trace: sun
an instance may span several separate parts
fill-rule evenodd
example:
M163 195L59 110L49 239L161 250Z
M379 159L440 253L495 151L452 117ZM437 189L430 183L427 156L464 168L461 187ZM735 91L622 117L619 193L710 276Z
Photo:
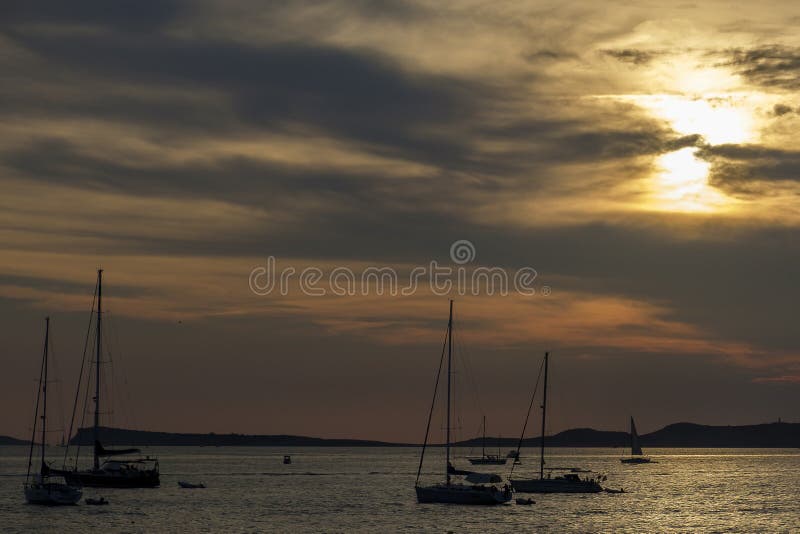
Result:
M647 70L641 72L643 79L651 79L656 85L656 91L646 94L617 95L620 99L637 104L654 118L663 122L679 136L698 136L694 146L685 146L674 151L659 155L655 161L654 172L647 178L648 200L642 207L647 210L693 212L719 212L734 208L739 202L709 184L710 163L698 156L701 146L758 143L765 119L758 109L771 109L773 103L767 94L757 91L744 91L736 74L723 67L708 67L699 62L685 62L675 63L667 61L661 64L654 64Z
M710 164L696 156L696 147L686 147L679 150L665 154L659 157L657 161L658 172L655 187L657 205L672 211L695 212L711 212L720 210L729 205L730 201L727 197L708 185L708 177Z
M700 135L704 143L712 145L754 142L756 136L755 117L748 105L744 95L731 95L707 94L700 97L690 97L675 95L655 95L641 99L641 103L655 115L669 122L675 131L684 135Z

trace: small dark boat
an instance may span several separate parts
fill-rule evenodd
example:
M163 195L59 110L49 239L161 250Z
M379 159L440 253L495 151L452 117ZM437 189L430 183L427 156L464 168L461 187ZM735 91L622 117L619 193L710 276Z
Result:
M88 505L108 505L109 501L103 497L98 497L100 498L86 498L84 502Z
M201 489L206 488L205 484L201 482L199 483L193 483L182 481L178 481L178 485L182 488L187 489Z
M291 456L289 455L284 455L283 460L283 464L290 464L292 463Z
M517 498L516 500L516 504L519 505L529 505L536 504L534 500L530 498Z
M471 464L476 465L505 465L508 457L502 457L499 455L486 454L486 418L484 415L482 425L483 431L482 448L480 457L469 457L468 459Z

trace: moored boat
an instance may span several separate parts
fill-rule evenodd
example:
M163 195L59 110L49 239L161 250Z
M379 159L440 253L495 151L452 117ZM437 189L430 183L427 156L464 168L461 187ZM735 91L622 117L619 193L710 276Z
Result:
M44 347L38 387L33 429L31 440L24 493L26 501L31 504L58 505L72 505L77 503L82 495L81 487L68 483L60 482L58 475L54 474L46 462L47 406L48 362L50 321L48 316L46 324ZM41 453L39 473L31 475L31 471L37 428L37 422L41 418L41 441L40 446ZM42 402L41 417L39 417L39 402L40 398Z
M540 469L538 478L509 478L514 491L522 493L598 493L603 491L600 476L587 476L582 478L574 472L558 476L545 475L545 443L547 400L547 388L549 353L545 353L543 363L544 377L542 409L542 419L540 445ZM534 389L517 451L517 456L521 446L527 424L534 401L536 391Z
M639 440L639 438L634 421L633 416L630 417L631 455L626 458L621 458L621 463L626 464L641 464L652 463L652 460L648 457L644 456Z
M432 417L445 355L444 346L442 353L436 378L433 398L427 424L426 434L421 453L415 484L415 491L419 503L437 503L475 505L494 505L508 503L513 496L513 489L507 484L501 488L496 485L501 479L495 475L455 470L450 461L451 455L451 404L453 309L453 302L451 299L446 341L447 367L447 384L445 478L444 482L428 485L420 485L420 477L429 435ZM466 476L464 483L453 479L457 476Z
M138 456L141 452L139 448L108 449L103 446L100 440L101 389L101 366L103 359L102 324L103 320L102 301L102 268L98 271L96 291L95 357L93 361L95 374L94 381L93 464L89 469L78 469L76 464L72 469L64 469L56 472L61 475L71 484L93 487L130 488L150 488L159 486L160 482L158 459L148 456L144 457ZM78 378L78 393L81 387L81 377ZM76 415L73 411L73 422Z
M486 449L486 417L483 415L482 424L483 433L482 442L481 457L468 457L469 462L474 465L505 465L507 461L507 457L501 457L498 453L498 455L487 454Z

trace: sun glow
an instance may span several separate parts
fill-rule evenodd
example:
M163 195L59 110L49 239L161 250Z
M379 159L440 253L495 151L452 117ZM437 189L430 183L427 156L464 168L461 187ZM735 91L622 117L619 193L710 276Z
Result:
M755 118L744 97L732 95L709 95L693 98L671 95L654 95L640 100L651 112L660 118L667 120L675 131L684 135L700 134L704 143L712 145L754 142L756 137Z
M637 95L632 98L637 104L647 109L655 116L666 121L677 134L685 136L698 135L697 145L741 144L757 142L759 130L755 111L761 103L758 95L747 93L706 93L701 96L673 94L651 95ZM690 146L659 156L656 163L657 173L652 179L653 201L652 207L658 210L692 212L716 212L731 208L735 201L708 184L710 163L697 157L698 147Z
M658 204L663 208L667 208L672 211L701 212L708 212L715 211L726 206L730 202L727 197L708 185L709 163L698 158L695 154L697 149L693 147L686 147L679 150L662 155L658 160L659 173L655 187Z

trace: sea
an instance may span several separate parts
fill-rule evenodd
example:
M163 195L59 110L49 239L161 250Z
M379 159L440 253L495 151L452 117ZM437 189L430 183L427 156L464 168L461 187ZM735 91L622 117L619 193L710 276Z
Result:
M654 449L647 451L657 464L621 465L622 450L591 448L547 450L547 467L589 469L606 475L605 486L626 492L579 495L532 495L535 505L509 504L491 507L416 503L414 484L419 458L419 448L335 448L152 447L145 452L160 458L161 487L153 489L84 489L84 497L104 496L111 504L96 506L45 507L25 504L23 493L28 447L0 446L0 530L4 533L24 532L345 532L709 532L800 532L800 449ZM440 482L444 471L443 449L433 448L426 453L422 481ZM522 450L521 464L514 467L515 477L538 474L538 450ZM504 466L482 466L481 470L508 476L511 464ZM466 450L455 450L455 466L467 469ZM204 482L206 489L181 489L177 481ZM52 447L47 454L54 459L63 454L63 449ZM283 464L283 455L291 455L292 464Z

